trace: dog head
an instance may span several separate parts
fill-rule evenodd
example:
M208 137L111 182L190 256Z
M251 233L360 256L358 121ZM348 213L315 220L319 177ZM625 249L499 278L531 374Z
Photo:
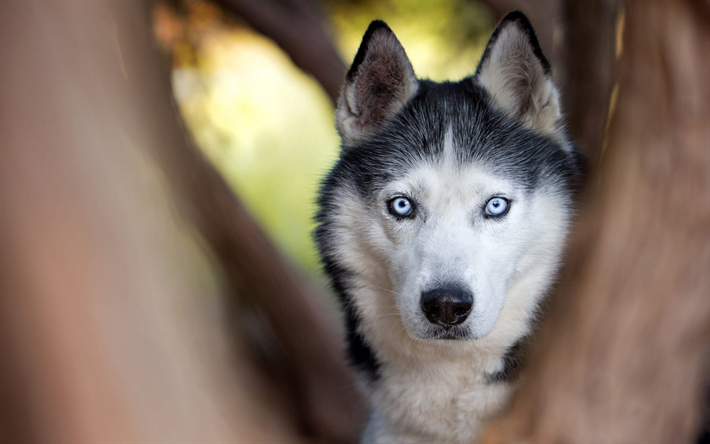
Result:
M579 174L579 159L564 131L559 94L530 24L522 13L511 13L496 27L475 74L458 82L435 83L417 78L401 44L383 21L372 22L348 73L337 108L337 127L342 139L341 158L322 185L316 238L328 273L348 306L366 324L403 324L410 336L421 339L475 339L489 336L501 316L524 323L555 276L572 210L573 190Z

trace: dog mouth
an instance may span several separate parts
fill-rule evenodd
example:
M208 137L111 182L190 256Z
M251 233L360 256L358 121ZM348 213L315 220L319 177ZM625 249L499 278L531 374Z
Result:
M459 340L476 339L471 336L469 329L461 326L444 327L440 326L432 326L426 330L425 339L446 340Z

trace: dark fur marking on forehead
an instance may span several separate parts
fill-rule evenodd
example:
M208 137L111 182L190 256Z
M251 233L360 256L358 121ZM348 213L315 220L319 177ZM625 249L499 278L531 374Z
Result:
M505 115L492 105L487 91L470 78L457 82L436 83L428 81L420 81L419 91L393 119L383 125L379 131L367 137L356 146L344 151L329 178L336 185L345 181L354 184L364 197L393 179L402 176L414 165L433 160L443 154L446 131L451 127L457 158L462 164L478 162L490 167L492 171L529 189L542 182L558 185L560 189L576 188L580 171L577 155L566 151L554 140L525 127L518 121Z

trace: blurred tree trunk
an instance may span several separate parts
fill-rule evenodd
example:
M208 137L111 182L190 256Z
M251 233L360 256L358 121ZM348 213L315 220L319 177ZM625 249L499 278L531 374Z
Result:
M699 429L710 360L710 203L710 54L710 8L699 0L635 1L628 1L624 34L618 105L610 127L609 144L580 217L580 227L571 248L572 264L532 355L526 377L507 414L490 425L480 441L490 443L515 442L693 442Z
M172 103L169 74L153 46L149 6L141 2L88 2L84 3L0 2L0 46L2 65L0 116L0 346L2 350L0 433L3 442L196 441L297 442L303 438L323 442L355 442L363 409L341 354L340 331L323 302L276 251L220 177L187 140ZM200 281L204 272L195 271L184 221L173 221L172 204L196 227L232 291L256 310L273 340L275 358L288 380L275 380L259 366L248 327L237 325L230 339L214 320L218 309Z
M562 57L564 75L560 83L569 131L578 148L586 155L591 166L598 165L603 147L605 132L616 69L615 41L617 21L621 19L621 0L599 0L591 1L565 0L563 6L563 30Z

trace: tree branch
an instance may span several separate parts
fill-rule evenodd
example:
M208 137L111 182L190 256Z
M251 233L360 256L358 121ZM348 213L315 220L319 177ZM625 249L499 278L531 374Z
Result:
M345 65L323 28L323 22L311 3L304 0L292 0L285 4L278 4L271 0L216 0L217 3L246 20L254 30L270 38L285 51L297 66L306 72L312 74L325 90L335 104L338 100L345 73Z

